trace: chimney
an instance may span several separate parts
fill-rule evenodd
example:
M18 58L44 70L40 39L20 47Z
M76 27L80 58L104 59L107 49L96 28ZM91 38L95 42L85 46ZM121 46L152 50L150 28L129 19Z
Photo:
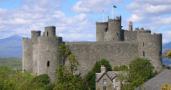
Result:
M129 31L133 31L133 25L132 21L129 21L128 25L128 29Z
M101 65L101 73L105 73L106 71L106 67L103 65Z

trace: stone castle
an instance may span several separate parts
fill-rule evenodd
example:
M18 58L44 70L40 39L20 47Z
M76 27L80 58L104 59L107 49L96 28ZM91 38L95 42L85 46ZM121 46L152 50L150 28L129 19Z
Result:
M22 41L23 47L22 68L25 72L26 71L30 72L36 75L44 74L48 74L52 80L54 80L57 66L62 62L66 63L65 62L60 60L59 54L60 54L58 47L60 44L65 43L65 45L69 47L70 51L75 55L80 65L79 68L80 73L83 75L89 71L93 67L96 62L97 61L104 58L108 60L112 66L117 65L125 65L129 64L132 60L138 57L143 57L149 59L155 68L155 70L160 71L162 67L161 61L162 41L162 34L151 33L151 31L143 28L138 28L134 29L133 26L132 22L129 22L128 26L129 26L127 30L123 30L122 28L121 21L121 16L120 16L113 19L109 19L105 22L97 22L96 25L96 41L94 42L63 42L62 37L56 36L55 26L51 26L45 27L45 30L41 36L41 31L31 31L31 39L27 38L23 38L23 43Z

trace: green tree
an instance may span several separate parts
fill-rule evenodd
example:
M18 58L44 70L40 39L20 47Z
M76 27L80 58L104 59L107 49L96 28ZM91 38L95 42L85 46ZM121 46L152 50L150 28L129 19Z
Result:
M33 89L38 90L52 90L53 87L52 86L50 82L50 79L48 75L47 74L44 74L37 76L32 79L29 85L29 86L33 86L29 88L29 90Z
M18 71L17 70L14 74L13 72L13 76L12 74L10 78L9 76L9 82L8 80L10 89L11 90L11 89L16 90L28 90L29 89L29 85L30 81L34 78L33 77L30 73Z
M154 68L150 62L149 60L141 58L138 58L134 60L130 63L129 68L129 80L132 87L136 87L142 84L146 81L154 76Z
M53 90L81 90L85 89L83 87L83 81L81 77L79 77L81 76L76 74L73 72L77 71L77 68L79 64L77 60L76 59L75 55L71 53L71 52L68 47L63 44L64 45L62 45L59 47L60 51L60 56L63 62L63 65L61 65L58 67L57 68L57 77ZM66 60L69 60L69 67L65 66L64 65L64 64Z
M84 90L83 84L83 80L82 79L79 75L74 75L71 71L71 69L68 69L68 68L64 66L60 66L59 68L58 66L57 74L57 78L54 89L52 90Z
M71 52L68 47L69 46L64 45L66 44L61 44L59 47L60 57L62 62L61 62L63 66L65 62L65 61L71 53Z
M10 75L11 77L12 71L10 68L6 67L0 67L0 90L10 90L9 85L9 81L8 83L9 80Z
M124 65L120 65L122 66L115 66L113 67L113 71L128 71L128 66Z
M74 54L70 54L69 57L69 66L71 73L75 73L73 72L77 71L77 66L78 68L79 63L76 59L76 58Z
M99 73L101 69L101 65L104 65L106 67L107 71L111 71L112 69L111 65L109 63L106 59L101 59L100 61L96 62L96 63L91 71L89 71L87 75L85 77L85 82L84 80L87 90L95 90L96 88L95 89L95 85L96 81L95 83L96 73Z

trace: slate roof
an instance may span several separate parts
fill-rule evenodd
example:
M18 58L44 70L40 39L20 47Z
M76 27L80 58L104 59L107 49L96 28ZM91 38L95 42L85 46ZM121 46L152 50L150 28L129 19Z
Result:
M107 75L111 81L117 76L115 72L113 71L109 71L105 73L96 73L96 82L97 82L105 75Z
M144 89L143 90L161 90L161 86L164 84L170 84L171 86L171 70L166 69L164 70L156 76L153 78L144 83L143 87ZM137 88L136 90L140 90L142 89Z

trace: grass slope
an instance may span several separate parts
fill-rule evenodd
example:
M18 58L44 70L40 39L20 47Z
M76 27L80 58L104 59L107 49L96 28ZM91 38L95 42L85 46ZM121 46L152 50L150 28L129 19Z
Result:
M16 70L21 70L21 59L17 58L0 58L0 67L5 67L3 66L8 67L9 67Z

